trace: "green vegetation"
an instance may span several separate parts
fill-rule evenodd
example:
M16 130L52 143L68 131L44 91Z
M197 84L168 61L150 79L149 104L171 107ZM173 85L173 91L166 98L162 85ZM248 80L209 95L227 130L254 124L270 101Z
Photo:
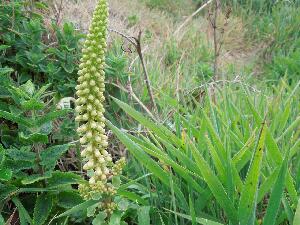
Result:
M71 21L60 19L68 13L58 2L16 0L0 2L0 224L41 225L67 224L120 225L194 225L198 224L211 225L275 225L300 224L300 61L300 1L237 0L213 1L185 24L185 19L206 2L202 0L142 0L108 1L112 7L107 39L107 11L106 0L95 1L96 9L93 15L89 15L89 32L78 30ZM125 20L122 32L113 27L119 18ZM67 0L68 10L84 2ZM140 37L134 33L142 27L144 32Z

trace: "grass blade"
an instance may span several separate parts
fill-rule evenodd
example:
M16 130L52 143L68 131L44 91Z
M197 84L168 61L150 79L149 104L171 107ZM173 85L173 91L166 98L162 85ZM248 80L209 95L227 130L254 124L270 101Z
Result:
M203 218L196 217L196 222L200 224L207 225L225 225L223 224L218 222ZM165 209L166 210L175 214L178 216L188 220L192 221L192 217L188 215L172 211L173 210Z
M289 150L288 150L279 172L279 174L276 181L272 191L267 209L266 214L263 221L263 225L273 225L276 223L276 219L278 211L280 207L280 204L284 189L285 185L285 181L287 173L288 168Z
M233 204L227 194L221 182L215 174L214 174L206 161L197 149L191 143L191 148L193 156L195 159L205 181L209 187L217 201L219 203L226 213L230 221L234 224L238 224L238 218L236 212L236 210Z
M253 155L252 159L251 164L248 171L244 187L241 196L239 206L239 216L240 224L247 225L254 224L255 217L255 213L257 201L257 196L259 179L261 166L262 162L264 145L265 141L266 133L266 128L265 123L263 123L259 136L256 149Z
M293 225L300 225L300 199L299 199L297 208L295 214L293 222Z
M108 121L106 123L107 125L119 139L128 149L134 157L138 159L141 164L142 164L151 172L158 178L167 186L170 187L169 179L171 175L172 174L168 173L161 168L153 159L146 154L140 146L135 143L116 127ZM186 208L188 208L188 205L182 193L178 187L174 185L174 190L177 195Z

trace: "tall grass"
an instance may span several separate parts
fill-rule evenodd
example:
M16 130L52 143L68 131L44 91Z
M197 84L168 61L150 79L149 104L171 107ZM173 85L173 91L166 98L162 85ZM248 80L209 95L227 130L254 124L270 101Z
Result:
M134 157L131 170L135 171L137 178L152 173L143 179L135 190L147 199L154 208L152 219L152 224L189 224L188 221L193 224L263 224L267 225L278 224L292 224L299 199L300 180L299 175L300 156L299 152L300 140L299 123L300 125L299 107L295 107L299 98L299 83L292 88L282 79L281 85L268 90L258 91L244 85L231 84L224 86L214 86L214 91L210 92L211 86L205 89L206 94L201 101L196 101L192 103L177 102L169 98L169 103L175 110L172 117L164 124L152 121L135 110L125 103L115 99L114 100L124 111L143 126L143 131L134 136L128 133L124 133L108 122L108 126L127 148ZM135 159L143 166L134 163Z

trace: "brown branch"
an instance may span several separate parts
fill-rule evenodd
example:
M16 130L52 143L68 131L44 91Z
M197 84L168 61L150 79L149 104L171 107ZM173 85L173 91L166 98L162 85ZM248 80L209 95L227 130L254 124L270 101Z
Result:
M155 112L157 112L157 107L155 102L153 93L151 85L150 80L143 55L143 52L141 44L142 31L140 31L137 37L129 36L119 31L113 29L109 29L109 30L118 34L129 41L135 48L138 54L138 56L140 59L144 75L144 81L146 84L146 85L150 99L153 109L154 107ZM131 87L131 82L130 85Z

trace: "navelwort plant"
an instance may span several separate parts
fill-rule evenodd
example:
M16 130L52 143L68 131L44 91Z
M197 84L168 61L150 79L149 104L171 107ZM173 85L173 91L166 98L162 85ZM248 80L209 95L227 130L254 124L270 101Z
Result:
M125 163L124 157L114 163L111 156L106 150L108 143L104 128L105 124L104 111L103 103L105 99L103 93L105 89L104 81L105 77L104 69L105 65L105 54L107 46L106 41L108 17L108 5L106 0L99 0L98 4L94 12L92 22L83 48L78 80L78 84L76 88L78 98L76 101L76 121L80 123L77 131L80 136L80 143L84 149L81 153L86 162L83 169L88 171L89 178L89 182L79 186L79 190L81 194L86 200L91 199L98 199L102 201L99 206L100 210L105 210L108 215L111 215L116 206L112 198L116 193L116 188L113 184L113 177L120 174Z

